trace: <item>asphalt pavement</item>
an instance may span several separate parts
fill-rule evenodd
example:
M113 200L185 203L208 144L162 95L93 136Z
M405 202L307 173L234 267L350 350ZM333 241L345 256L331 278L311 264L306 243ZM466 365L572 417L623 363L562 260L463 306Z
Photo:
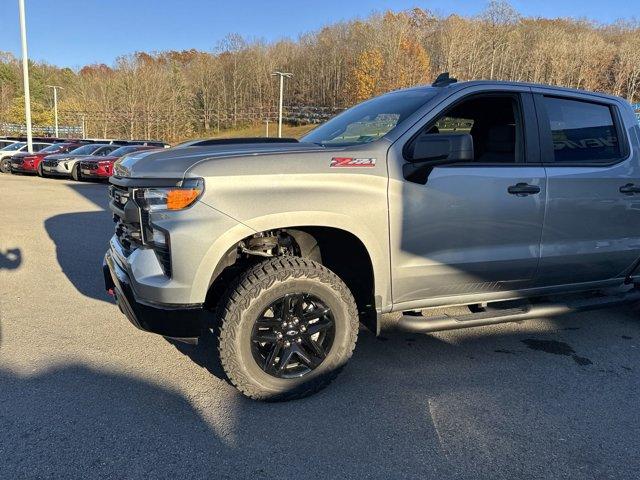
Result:
M407 334L394 330L390 321L379 339L362 330L353 360L332 386L310 398L289 403L267 404L246 400L222 379L211 338L196 346L181 345L134 329L104 292L100 262L114 227L106 206L106 185L0 174L0 479L45 478L92 478L331 479L335 478L416 479L640 479L640 312L637 307L623 307L525 322L426 335Z

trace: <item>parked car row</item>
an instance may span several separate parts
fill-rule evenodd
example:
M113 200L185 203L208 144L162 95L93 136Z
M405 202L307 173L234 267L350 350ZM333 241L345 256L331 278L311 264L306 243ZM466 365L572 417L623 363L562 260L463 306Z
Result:
M121 140L63 140L55 139L48 141L33 141L33 153L27 152L27 141L13 139L0 139L5 145L0 148L0 171L4 173L27 174L36 174L42 177L69 177L75 180L96 180L105 179L111 176L115 161L127 154L146 150L150 151L170 147L166 143L158 141L142 140L125 141Z

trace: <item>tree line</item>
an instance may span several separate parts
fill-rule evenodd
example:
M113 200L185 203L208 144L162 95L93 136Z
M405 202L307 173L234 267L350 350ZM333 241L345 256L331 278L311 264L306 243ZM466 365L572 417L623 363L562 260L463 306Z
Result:
M88 137L156 138L174 141L276 119L279 83L270 74L276 70L291 72L295 76L285 81L285 116L290 122L316 123L355 103L387 91L417 84L430 83L438 73L447 71L460 80L491 79L537 82L612 93L640 102L640 23L622 22L603 25L577 19L548 19L523 17L506 1L491 1L480 15L469 17L454 15L443 17L424 9L373 14L364 19L341 22L300 36L296 39L272 42L250 41L232 33L208 52L189 51L140 52L118 58L113 65L88 65L76 71L43 63L31 63L32 119L37 126L53 124L52 95L47 85L60 85L59 104L60 123L77 125L84 119ZM12 55L0 52L0 122L23 123L24 119L20 64Z

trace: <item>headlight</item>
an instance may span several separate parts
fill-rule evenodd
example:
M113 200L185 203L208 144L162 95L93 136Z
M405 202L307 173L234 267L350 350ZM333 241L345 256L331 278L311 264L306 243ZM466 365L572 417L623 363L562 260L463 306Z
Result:
M196 179L186 179L182 181L180 186L172 187L146 188L136 189L134 197L136 202L140 208L148 212L153 212L167 210L181 210L186 208L193 204L202 194L204 190L204 182L202 178Z

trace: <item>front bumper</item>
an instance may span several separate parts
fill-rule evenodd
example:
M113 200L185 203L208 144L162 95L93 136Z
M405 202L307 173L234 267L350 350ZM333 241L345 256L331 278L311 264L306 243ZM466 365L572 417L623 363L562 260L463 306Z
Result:
M80 167L80 172L83 178L90 179L107 179L110 177L110 173L109 173L103 169L99 168L95 169L87 168L81 164Z
M10 164L11 172L14 173L25 173L36 174L37 172L38 171L34 168L30 167L25 167L23 163L15 161L17 162L12 161Z
M48 175L57 176L61 176L70 177L74 166L75 162L68 161L66 162L61 162L54 166L48 165L47 163L43 163L43 172Z
M109 250L104 257L103 270L106 290L109 294L113 294L120 309L126 316L131 323L139 329L169 337L180 338L194 338L200 336L205 326L205 316L206 312L201 304L178 305L149 303L137 298L128 273L117 262Z

